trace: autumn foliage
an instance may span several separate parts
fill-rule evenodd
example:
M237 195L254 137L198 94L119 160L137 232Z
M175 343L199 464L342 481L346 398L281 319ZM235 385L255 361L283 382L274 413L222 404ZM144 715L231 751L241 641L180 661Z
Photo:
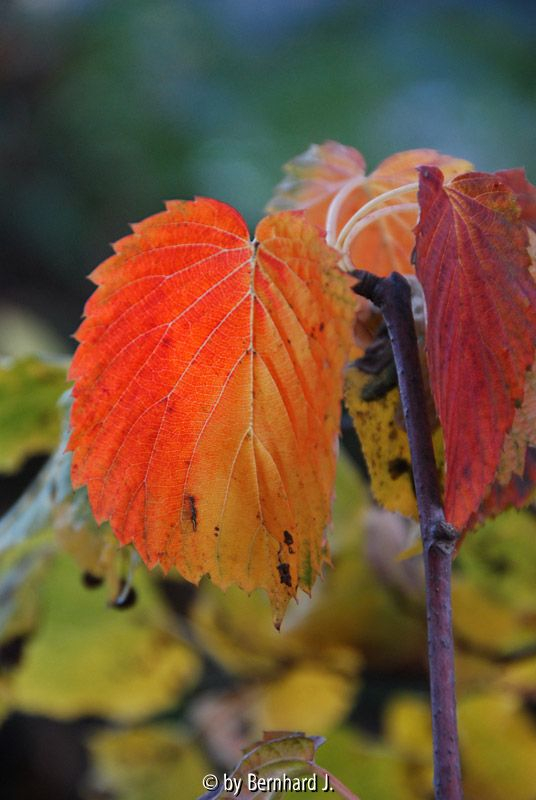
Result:
M88 302L70 375L75 382L72 418L73 484L86 484L96 521L109 520L120 542L132 542L148 566L177 567L183 576L196 583L206 573L222 588L235 582L248 591L261 586L269 592L277 623L299 588L309 591L329 554L325 531L329 528L345 364L356 354L352 329L368 352L352 369L369 376L354 383L359 413L348 404L360 428L384 419L392 428L401 456L374 459L371 482L386 493L404 473L411 493L411 471L395 378L389 376L389 352L376 309L351 293L352 278L344 273L357 268L382 276L395 270L412 276L416 305L420 297L422 365L429 378L429 417L438 434L439 466L444 448L445 517L462 532L507 506L527 503L535 477L532 425L536 386L532 374L536 336L536 291L529 229L535 225L535 191L519 169L491 174L472 172L470 163L425 149L395 154L367 176L363 157L354 149L329 141L292 160L252 241L239 213L214 199L168 203L166 211L139 223L91 277L98 287ZM412 514L413 500L399 509ZM376 389L370 389L370 375L376 375ZM381 447L388 453L390 436Z
M116 244L116 255L92 274L99 288L86 307L87 318L77 335L81 343L72 365L75 401L72 418L73 480L75 486L86 483L97 522L108 518L122 543L133 542L148 565L176 566L184 577L196 582L207 572L223 587L235 581L248 591L263 585L271 597L278 619L299 586L309 591L327 553L324 534L329 519L335 468L343 368L349 347L354 298L350 290L351 281L336 268L337 255L301 215L285 213L264 219L251 242L243 219L232 208L212 200L199 199L191 203L168 203L168 210L135 227L134 235Z

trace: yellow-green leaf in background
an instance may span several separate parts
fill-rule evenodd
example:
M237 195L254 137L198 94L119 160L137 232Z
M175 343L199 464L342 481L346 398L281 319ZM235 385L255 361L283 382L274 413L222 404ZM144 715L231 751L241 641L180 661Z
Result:
M531 656L521 657L517 660L504 666L499 682L502 687L519 695L534 703L536 700L536 649L533 644Z
M417 695L397 695L387 706L384 713L384 721L385 741L400 758L405 762L407 779L417 796L422 799L429 797L433 783L433 756L431 736L431 722L429 706Z
M453 598L455 635L466 648L489 657L515 656L515 651L536 645L536 521L532 512L510 510L489 521L474 535L468 535L464 547L454 563Z
M515 696L501 691L486 691L461 697L459 703L459 733L465 800L507 800L533 800L536 783L536 723ZM419 788L418 798L426 799L431 791L432 771L431 757L432 747L430 711L425 700L417 697L398 696L390 704L386 713L386 740L406 761L408 774L414 786Z
M418 515L413 480L408 437L405 429L398 387L381 387L382 376L372 376L353 366L347 370L345 380L345 403L353 420L369 470L372 494L377 502L386 509L417 519ZM441 468L443 461L443 448L441 430L436 427L433 436L436 458Z
M508 798L519 800L534 800L536 783L536 726L534 720L515 697L506 693L489 692L462 699L459 709L459 728L466 800L504 800Z
M323 665L318 665L311 661L303 661L263 687L261 691L256 693L256 711L259 730L295 730L302 728L307 731L320 730L327 733L343 721L352 705L360 684L355 678L360 662L355 652L347 651L348 663L344 665L345 670L340 673Z
M360 796L362 800L425 800L413 791L408 780L404 759L385 743L376 741L356 731L346 727L330 735L319 754L319 763ZM324 797L337 797L332 793ZM294 797L288 794L289 800Z
M138 721L176 705L185 691L194 685L199 675L199 658L179 637L172 619L159 597L154 584L146 572L141 570L136 577L137 602L133 608L121 612L107 607L105 589L89 590L82 586L79 574L67 557L59 556L43 587L43 619L38 631L28 644L22 666L12 676L8 689L8 702L12 708L28 713L48 715L60 719L69 719L84 715L95 715L126 721Z
M514 608L521 613L534 612L536 604L535 594L536 578L536 518L531 510L516 511L512 509L489 521L479 529L477 536L470 535L465 539L464 547L456 561L457 567L478 589L502 603Z
M128 573L140 559L130 545L119 549L117 541L108 523L97 525L91 513L85 489L81 489L53 508L52 519L58 547L72 558L86 581L91 585L102 583L106 585L108 601L112 602L122 593L121 572Z
M50 566L53 555L53 549L50 543L45 543L27 552L23 552L12 558L4 558L1 564L0 575L0 645L29 635L34 629L37 622L40 602L40 586ZM0 673L2 668L0 663Z
M175 800L195 798L203 791L202 778L211 771L202 753L184 732L168 724L154 724L125 730L100 732L90 740L89 747L93 763L91 776L88 781L92 789L100 796L111 794L115 800Z
M25 357L18 360L4 359L0 364L0 472L15 472L29 456L36 454L49 453L57 446L60 437L61 413L57 406L57 401L66 388L66 364L57 362L42 360L36 357Z

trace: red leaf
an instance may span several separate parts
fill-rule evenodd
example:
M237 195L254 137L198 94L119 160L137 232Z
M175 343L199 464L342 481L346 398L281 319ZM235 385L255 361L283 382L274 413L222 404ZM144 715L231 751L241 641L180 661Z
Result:
M286 176L277 188L266 209L272 212L284 209L303 209L307 218L322 229L326 229L329 208L339 192L335 205L340 204L333 221L334 229L330 232L334 240L351 217L369 201L389 191L417 181L417 167L425 163L440 166L445 176L449 178L471 169L471 163L428 149L404 151L388 157L370 175L365 175L365 160L356 149L328 140L320 145L312 144L308 150L284 165ZM383 205L392 209L387 216L368 224L352 241L349 254L354 267L368 270L378 275L387 275L394 270L409 274L414 272L410 257L415 243L413 229L417 219L416 192L414 188L395 198L385 201ZM365 348L372 342L375 322L371 302L359 297L354 331L356 343ZM408 210L401 210L401 204L414 206Z
M358 268L364 268L378 275L386 276L395 270L405 274L412 274L411 255L414 244L413 229L417 219L417 210L395 212L368 226L357 235L352 244L350 252L352 263ZM417 149L397 153L384 160L366 179L362 186L357 188L348 199L341 215L341 222L345 222L369 200L386 192L415 182L418 178L417 169L421 164L430 164L441 167L444 175L450 177L470 169L472 165L466 161L428 149ZM385 202L384 207L397 206L401 203L416 202L416 190L411 191Z
M526 177L525 170L521 168L512 169L497 171L495 174L511 188L515 195L521 210L521 219L534 231L536 231L536 187L529 182Z
M428 315L427 346L431 385L444 434L447 466L445 508L447 519L460 529L465 528L472 514L477 511L494 479L506 434L512 425L516 406L523 400L526 370L533 363L536 337L536 286L529 273L528 236L514 194L504 182L495 176L482 173L466 173L444 185L441 171L434 167L421 167L419 197L421 215L416 230L416 271L425 293Z
M523 403L516 408L512 425L505 437L496 475L487 495L468 527L483 521L490 516L495 516L509 506L520 508L527 504L533 498L536 481L536 361L526 373ZM536 280L536 233L529 231L529 242L528 253L531 260L530 275Z
M133 542L148 565L176 566L187 579L196 582L206 573L223 588L234 581L249 591L262 586L269 592L278 619L299 586L309 590L326 556L323 537L329 519L342 388L342 370L349 343L354 302L347 278L336 267L337 254L326 246L317 230L297 214L281 213L261 222L251 243L244 220L229 206L208 199L168 204L167 211L145 220L116 245L116 253L91 275L99 287L86 305L86 318L76 335L80 342L70 373L75 382L72 418L73 484L86 484L96 521L109 519L121 543Z

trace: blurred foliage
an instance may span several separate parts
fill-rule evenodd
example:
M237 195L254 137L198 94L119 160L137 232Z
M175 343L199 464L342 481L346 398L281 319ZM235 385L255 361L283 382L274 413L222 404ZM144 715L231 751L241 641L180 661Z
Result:
M171 725L159 723L151 725L141 726L118 732L103 731L95 735L89 744L93 760L93 772L89 780L88 798L97 800L111 791L115 800L159 800L178 796L178 790L185 797L196 797L201 790L203 776L210 772L210 764L197 745L185 731Z
M56 404L66 387L66 364L55 362L47 362L28 356L17 361L5 360L0 362L0 472L16 472L29 456L42 453L49 453L56 448L60 434L61 416Z
M332 537L334 565L315 586L311 600L304 596L289 611L280 634L273 629L267 598L258 591L249 596L232 587L225 595L207 581L189 592L180 576L146 572L129 548L119 550L108 526L95 526L84 492L63 493L61 503L51 503L42 486L31 502L44 504L44 512L28 519L27 506L22 502L9 513L10 526L0 527L0 703L3 716L19 712L66 720L89 717L101 720L85 733L90 763L81 781L84 798L175 798L178 789L192 799L202 793L201 779L206 772L230 773L246 749L267 730L301 731L327 736L317 760L365 800L430 800L432 772L429 712L426 701L426 648L421 557L397 559L414 538L414 524L400 516L371 508L368 491L346 455L339 462ZM457 644L461 747L467 800L510 796L530 799L529 784L520 777L536 744L536 597L532 589L536 567L536 519L530 511L506 513L467 539L456 562L453 590ZM17 512L26 518L23 535L10 535L9 527L17 528ZM54 481L58 477L47 464L42 472Z
M43 714L61 719L90 715L96 715L124 721L135 721L167 709L170 704L179 701L183 692L197 681L199 669L199 659L186 644L182 643L169 614L158 598L144 573L137 576L139 600L128 614L110 613L100 591L84 591L74 566L64 559L57 559L43 583L40 600L46 610L42 623L28 642L22 665L9 676L4 689L10 705L26 713Z

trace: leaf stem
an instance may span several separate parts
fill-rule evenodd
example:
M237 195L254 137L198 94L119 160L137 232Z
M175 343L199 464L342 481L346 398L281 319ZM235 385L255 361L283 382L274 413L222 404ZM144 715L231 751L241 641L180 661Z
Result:
M331 246L335 246L337 238L337 225L340 212L345 199L357 188L363 184L365 180L365 175L358 175L344 184L334 197L330 204L326 220L326 241Z
M419 204L415 202L404 203L389 205L385 207L376 209L357 221L345 238L343 248L343 256L347 269L351 271L353 268L348 256L352 242L360 232L369 225L386 216L397 213L411 211L419 211Z
M355 213L344 225L337 238L335 245L336 249L343 249L345 240L348 235L356 223L367 215L378 206L382 205L387 201L402 195L418 190L419 186L418 182L413 182L383 193L373 198L358 209ZM334 204L337 199L337 194L333 202Z
M411 307L411 292L408 282L397 272L383 279L362 270L353 273L360 281L354 291L371 300L382 311L392 344L405 420L410 447L414 480L420 519L425 570L432 725L434 745L434 781L436 800L462 800L462 792L456 713L454 650L452 626L451 593L451 563L457 537L456 531L445 521L428 418L426 412L426 401Z
M331 789L336 791L344 800L360 800L360 798L344 785L339 779L326 769L316 764L312 764L313 772L323 779L324 783L327 775L327 784Z

